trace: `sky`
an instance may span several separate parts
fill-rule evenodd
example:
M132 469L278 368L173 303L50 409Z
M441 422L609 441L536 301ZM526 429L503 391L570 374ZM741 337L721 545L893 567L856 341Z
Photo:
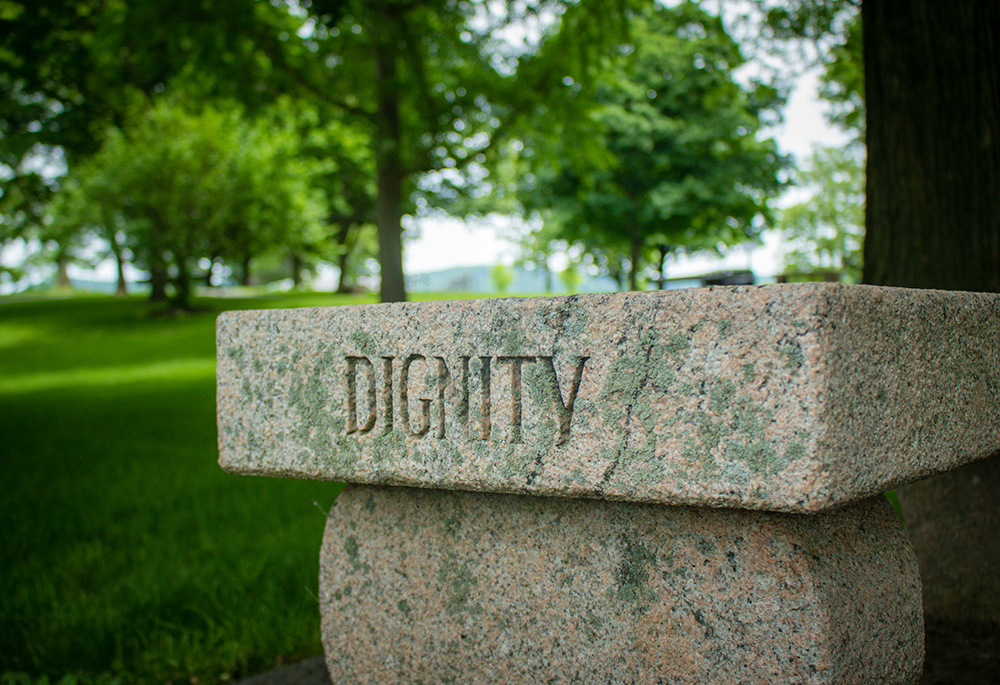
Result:
M430 218L417 222L419 237L406 243L404 250L404 268L407 274L425 273L461 266L495 265L500 262L511 264L517 257L517 246L503 238L504 226L494 226L487 222L466 223L459 219ZM776 138L781 152L794 155L797 160L804 160L816 145L844 145L848 139L846 134L829 126L823 115L823 104L817 99L818 73L810 70L801 78L790 96L783 124L766 133ZM724 260L714 257L680 257L669 267L671 276L682 277L731 268L751 268L760 276L773 276L782 271L780 237L772 233L765 234L765 244L750 251L742 247L734 249Z

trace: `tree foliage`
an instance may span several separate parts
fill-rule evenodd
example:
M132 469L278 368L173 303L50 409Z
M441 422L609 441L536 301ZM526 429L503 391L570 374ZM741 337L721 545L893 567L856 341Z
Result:
M756 21L745 14L739 22L746 36L758 52L775 54L782 60L780 69L786 72L795 72L803 67L819 67L821 71L820 97L830 103L829 119L833 123L858 134L859 140L863 140L865 117L861 0L749 0L757 15Z
M288 248L313 242L319 239L322 202L311 182L316 169L308 158L299 156L294 133L277 128L275 120L248 122L236 106L222 107L205 105L196 112L163 99L152 107L139 109L123 128L111 127L99 152L74 169L61 194L59 222L70 228L97 230L109 244L131 251L137 264L149 271L155 300L166 295L169 283L175 305L187 306L192 291L194 270L198 260L225 258L238 263L277 245Z
M631 18L631 43L623 45L618 59L596 91L600 108L595 117L611 162L602 169L572 164L573 154L535 155L520 189L521 198L527 210L551 209L562 238L585 245L593 260L614 277L627 269L630 288L638 288L641 271L653 252L659 252L659 264L669 254L681 251L711 250L755 238L770 214L768 200L780 188L779 173L785 164L772 140L758 139L764 114L780 104L776 91L760 84L745 89L732 78L732 71L743 62L738 46L727 34L720 19L706 13L690 2L672 9L656 6Z
M378 225L384 300L405 298L402 270L402 215L421 209L413 204L416 188L445 202L469 191L485 176L486 155L528 119L538 122L541 108L560 115L580 111L600 51L620 36L614 29L628 0L581 3L546 0L538 3L434 2L335 0L189 0L130 3L119 0L3 0L0 27L0 164L37 202L19 205L20 217L30 224L51 188L31 183L22 163L43 145L64 150L70 168L96 153L109 126L122 128L135 95L156 98L178 81L200 84L205 98L234 98L253 114L281 94L291 95L317 112L324 125L337 121L353 140L366 140L367 152L338 165L338 176L326 179L339 186L351 206L348 212L333 199L329 214L340 246L356 242L362 216ZM333 142L327 156L345 160ZM6 192L7 204L26 193ZM358 176L344 187L348 167Z
M418 189L445 205L483 181L488 155L526 121L537 121L541 109L579 112L585 99L576 97L602 49L616 39L607 18L622 15L609 9L622 7L624 0L584 4L556 2L495 4L438 0L425 3L380 0L376 2L345 2L337 15L327 15L319 3L300 3L307 13L301 32L305 49L276 56L274 62L295 75L304 92L337 111L370 134L377 190L374 212L379 238L383 301L406 299L402 268L402 215L420 208L411 204ZM593 37L591 42L578 40L582 35Z
M815 150L804 167L795 174L797 184L810 194L809 198L782 211L779 225L792 249L786 255L786 266L796 273L806 276L811 273L826 272L837 272L840 280L853 283L860 282L861 275L865 196L864 154L857 147L851 146L846 148L820 148Z

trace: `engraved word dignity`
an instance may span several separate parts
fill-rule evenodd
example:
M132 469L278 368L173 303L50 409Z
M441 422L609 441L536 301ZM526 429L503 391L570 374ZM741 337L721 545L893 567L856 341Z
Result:
M460 356L451 360L451 369L443 356L411 354L404 356L346 356L346 433L364 435L380 428L379 433L387 433L393 430L397 417L404 434L416 437L430 435L435 438L462 437L471 440L490 440L494 425L494 415L501 422L505 413L509 418L509 425L504 426L511 442L522 442L522 414L525 385L540 407L552 413L556 445L562 445L569 440L574 405L588 357L576 357L571 379L564 391L559 381L552 356ZM494 375L502 371L509 380L509 388L495 387ZM508 411L494 411L493 405L499 396L503 405L509 403ZM464 435L448 436L448 419ZM424 391L413 396L413 387L420 385Z

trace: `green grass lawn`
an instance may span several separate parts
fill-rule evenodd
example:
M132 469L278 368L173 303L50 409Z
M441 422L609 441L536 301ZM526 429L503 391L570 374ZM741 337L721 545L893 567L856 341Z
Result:
M214 319L222 309L339 304L348 300L328 295L296 295L242 300L201 299L195 303L205 311L177 316L157 315L143 300L88 297L28 301L0 298L0 634L0 678L1 682L212 683L235 680L321 651L316 593L319 549L325 517L339 490L337 484L234 476L223 473L216 464Z

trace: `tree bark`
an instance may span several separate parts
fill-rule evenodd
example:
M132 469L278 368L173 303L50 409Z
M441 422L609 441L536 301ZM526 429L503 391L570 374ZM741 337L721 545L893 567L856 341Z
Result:
M349 261L354 245L355 240L351 236L351 229L355 224L351 219L341 218L338 222L338 231L336 237L336 243L341 246L342 250L337 256L338 278L336 293L343 294L350 292L351 288L351 279L349 273Z
M118 241L116 231L109 231L108 241L116 262L117 281L115 295L117 297L124 297L128 295L128 291L127 282L125 276L125 261L122 248Z
M1000 4L993 0L924 0L899 3L882 0L865 0L863 7L868 148L865 259L863 281L870 284L980 291L1000 291L1000 47Z
M630 250L629 289L632 291L638 291L638 286L639 262L643 245L643 241L642 237L638 235L638 231L635 229L630 239Z
M68 273L69 256L64 249L60 248L57 258L57 270L55 282L55 287L62 289L72 289L72 283Z
M303 260L299 253L293 251L290 256L290 263L291 277L294 289L299 289L302 282L302 278Z
M185 257L179 255L176 259L177 274L173 280L174 286L174 293L172 299L173 306L178 309L187 310L191 309L191 299L193 292L193 287L189 260Z
M402 264L402 210L405 175L401 157L402 145L398 78L396 60L395 33L391 18L386 15L384 28L385 34L373 42L377 96L377 108L375 119L377 136L376 149L377 196L375 206L375 219L379 242L379 257L381 281L381 302L406 301L405 279Z
M243 254L241 261L240 283L242 287L247 287L251 285L252 277L252 270L251 265L252 257L248 249Z
M866 91L868 162L864 282L878 285L1000 292L1000 4L993 0L912 0L908 2L865 0L862 6ZM964 643L960 638L985 626L989 635L1000 625L1000 574L995 573L1000 556L1000 512L995 495L1000 485L1000 455L971 466L900 488L898 494L921 570L927 635L927 674L948 669L948 664L962 663L968 682L990 682L997 672L971 673L972 655L954 654ZM992 661L1000 660L1000 641L990 647L977 645L976 650L993 649Z
M128 288L124 270L125 262L120 249L116 249L115 254L117 275L117 279L115 295L117 297L126 297L128 294Z
M167 300L167 293L166 291L168 280L167 266L161 255L155 253L151 256L149 267L150 275L149 279L150 287L150 302L163 302Z

